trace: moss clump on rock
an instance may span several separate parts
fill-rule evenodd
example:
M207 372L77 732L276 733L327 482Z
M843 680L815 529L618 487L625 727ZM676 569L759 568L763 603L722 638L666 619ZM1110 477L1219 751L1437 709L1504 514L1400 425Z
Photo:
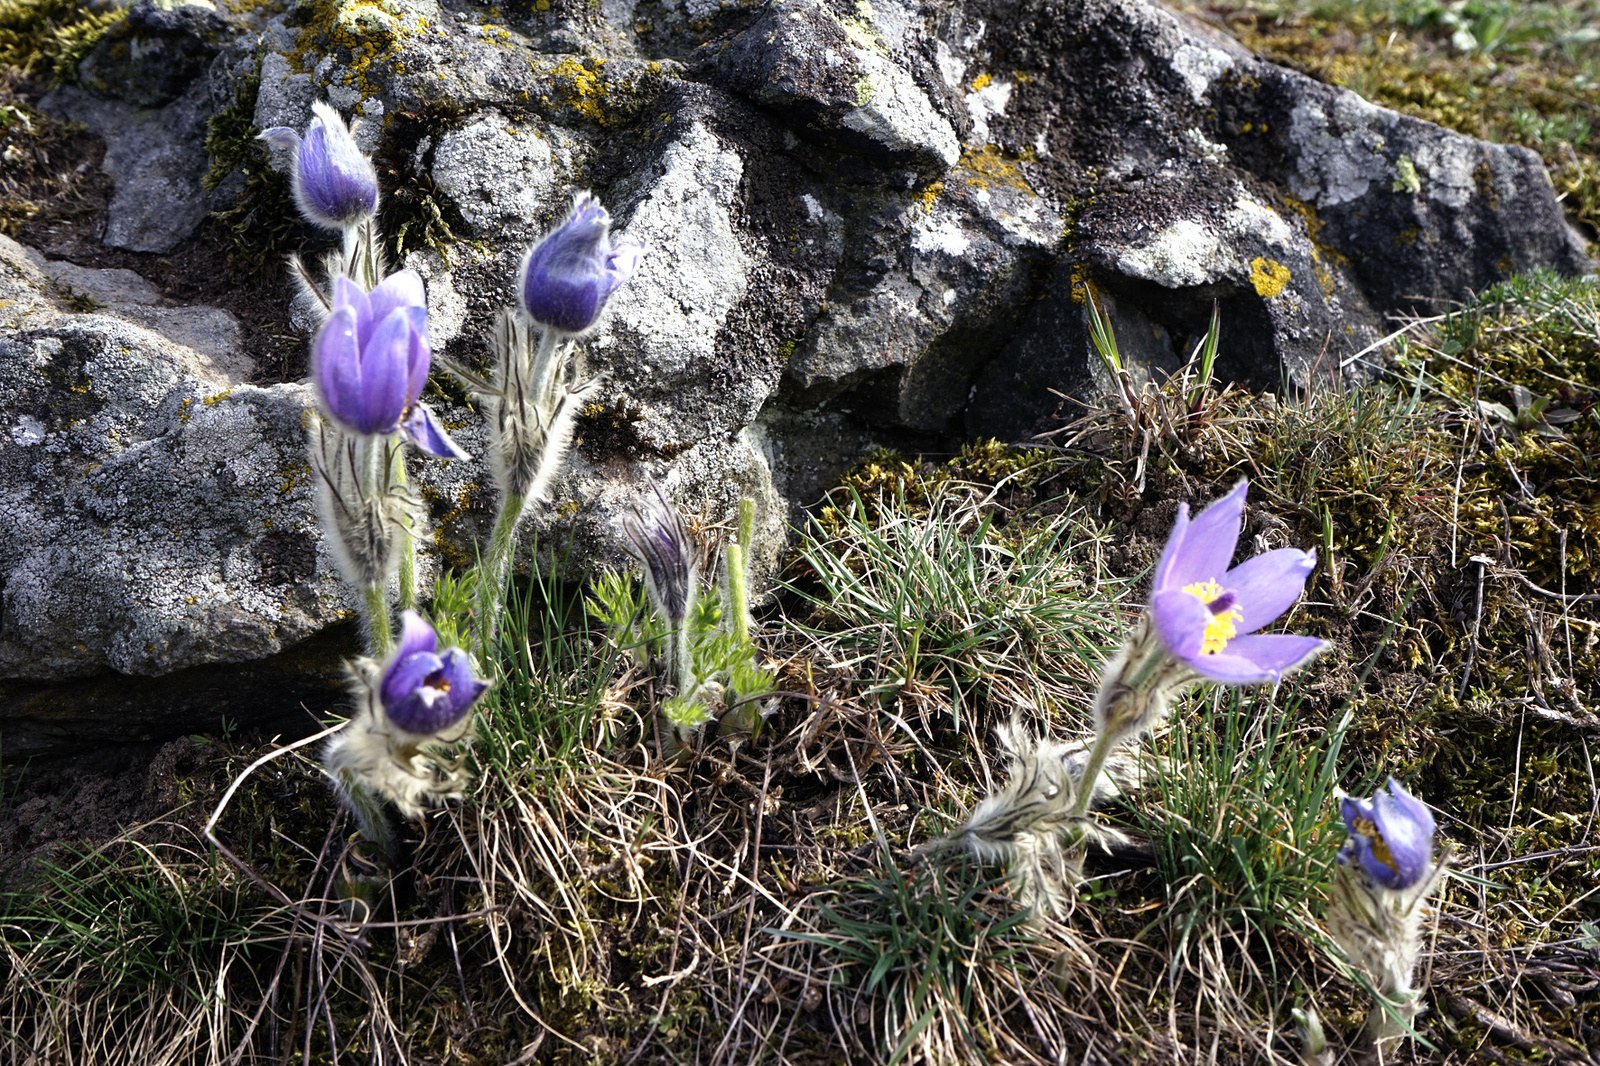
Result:
M14 68L28 78L49 80L58 83L74 79L77 65L122 14L120 7L100 12L73 0L0 0L0 68Z

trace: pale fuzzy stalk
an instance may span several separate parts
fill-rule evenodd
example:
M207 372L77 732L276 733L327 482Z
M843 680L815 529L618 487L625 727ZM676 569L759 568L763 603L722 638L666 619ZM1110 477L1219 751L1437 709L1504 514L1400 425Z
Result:
M392 630L387 599L386 583L380 581L368 584L362 588L370 655L380 658L386 656L392 645ZM363 498L372 499L383 495L387 485L389 470L388 442L381 438L363 437L359 442Z
M368 585L363 590L363 603L369 651L374 657L383 657L388 655L393 643L393 638L387 602L386 590L380 585Z
M383 806L383 800L370 789L348 768L340 768L332 778L336 788L355 820L362 837L376 845L385 856L392 856L395 851L393 830Z
M548 485L564 462L573 438L577 415L599 386L601 381L594 379L567 391L557 402L547 422L542 451L528 495L535 499L548 499Z
M375 288L381 279L384 267L383 256L378 246L376 220L371 217L344 228L341 272L368 292Z
M1197 678L1182 662L1169 655L1147 618L1106 666L1095 700L1096 735L1083 774L1084 785L1072 809L1072 817L1081 818L1087 813L1098 777L1109 755L1119 746L1167 717L1173 698Z
M730 634L745 642L749 641L749 624L745 550L743 545L736 541L726 544L724 551L728 597L728 626Z
M504 606L505 592L515 545L515 534L525 510L525 497L507 493L492 533L487 552L475 569L478 586L476 591L479 662L487 665L493 662L492 652L499 616Z
M1441 859L1423 879L1409 889L1397 890L1379 886L1349 862L1336 868L1327 918L1329 932L1350 963L1368 977L1382 1001L1376 1003L1367 1020L1363 1034L1374 1048L1411 1034L1413 1021L1421 1011L1422 989L1412 984L1421 953L1423 925L1429 914L1427 901L1444 869L1445 860Z
M416 546L411 528L407 525L400 524L397 548L399 557L398 568L398 603L400 610L415 610L417 605ZM404 487L408 482L403 449L396 447L391 452L391 469L390 474L394 484Z
M725 559L728 591L730 632L742 641L748 642L751 619L749 610L748 581L749 557L754 534L755 500L745 497L740 501L736 537L727 547Z
M696 695L699 687L693 673L689 622L686 618L683 622L673 625L668 632L669 652L674 672L674 685L680 695L692 700Z
M530 366L529 381L532 386L532 395L541 412L553 412L557 398L555 394L556 374L560 364L558 351L565 336L546 327L541 334L539 343L533 354Z

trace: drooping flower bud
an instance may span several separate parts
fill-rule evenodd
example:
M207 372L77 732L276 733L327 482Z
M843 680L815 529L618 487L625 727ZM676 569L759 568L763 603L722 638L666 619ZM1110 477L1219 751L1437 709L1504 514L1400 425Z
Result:
M613 245L610 239L610 216L595 197L585 191L575 198L573 209L565 220L528 251L518 278L518 297L523 311L534 321L561 334L583 334L595 324L609 297L632 276L644 251L636 242L623 241Z
M699 583L696 546L689 536L681 517L666 498L659 485L652 484L653 495L635 503L632 513L624 516L621 523L626 549L641 564L647 592L653 605L663 619L675 626L681 625L692 613Z
M1434 858L1435 823L1429 808L1390 777L1386 791L1380 791L1370 800L1342 799L1341 814L1350 835L1335 870L1326 918L1331 938L1354 968L1366 975L1378 997L1365 1028L1365 1038L1376 1050L1389 1041L1405 1037L1422 1008L1422 988L1412 982L1425 944L1424 925L1431 911L1426 902L1446 867L1446 860Z
M1385 888L1393 890L1410 889L1432 873L1435 821L1429 808L1391 776L1386 791L1379 791L1370 801L1345 798L1341 801L1341 813L1350 838L1338 856L1343 863L1355 862L1366 875Z
M423 283L417 273L407 270L390 275L368 294L345 276L335 277L332 311L312 343L313 377L328 415L347 429L361 435L383 435L401 431L424 452L444 458L464 458L467 454L454 444L430 410L418 400L427 380L431 361Z
M370 160L358 147L348 126L333 107L320 101L312 105L313 118L303 138L290 127L274 127L261 132L259 137L275 147L295 151L295 163L291 177L292 192L303 218L318 226L341 232L376 214L379 193L375 170Z
M396 651L384 670L379 688L381 704L389 720L399 729L417 736L435 736L454 728L467 714L489 685L474 676L470 658L462 649L452 647L440 652L436 632L418 613L407 610L402 614L402 635Z

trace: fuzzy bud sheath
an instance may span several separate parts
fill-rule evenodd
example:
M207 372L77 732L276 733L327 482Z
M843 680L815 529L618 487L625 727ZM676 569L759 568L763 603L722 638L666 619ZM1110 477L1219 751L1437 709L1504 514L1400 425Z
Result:
M1422 989L1412 984L1422 949L1424 925L1430 914L1427 902L1445 867L1445 859L1434 860L1434 820L1429 809L1391 778L1387 790L1378 792L1371 801L1344 799L1340 807L1350 838L1339 856L1327 916L1328 931L1351 965L1367 976L1380 999L1367 1019L1366 1038L1375 1047L1407 1035L1421 1008Z
M1128 841L1118 831L1086 821L1075 812L1088 756L1086 746L1037 737L1015 718L996 728L996 738L1011 757L1006 786L977 805L963 828L949 839L983 860L1004 862L1019 905L1036 913L1066 914L1072 899L1071 888L1082 881L1083 845L1087 839L1104 847ZM1105 763L1106 773L1098 778L1090 803L1107 800L1134 786L1137 769L1130 758L1123 754Z

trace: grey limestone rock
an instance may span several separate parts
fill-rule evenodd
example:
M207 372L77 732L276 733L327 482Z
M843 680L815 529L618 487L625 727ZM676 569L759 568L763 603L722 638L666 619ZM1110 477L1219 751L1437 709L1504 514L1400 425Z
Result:
M718 50L714 66L718 82L780 113L795 131L864 156L891 169L904 168L934 178L959 159L959 142L951 123L907 69L896 58L869 9L841 14L820 0L784 0L767 8L762 17Z
M180 97L207 68L229 35L229 21L210 0L140 0L127 8L123 18L109 29L79 66L79 84L100 96L119 99L139 108L161 107Z
M0 238L0 270L15 268L33 292L28 310L0 340L0 405L7 422L0 444L0 515L9 534L0 541L0 678L39 680L85 677L108 672L154 677L195 665L266 658L337 621L350 606L322 551L311 509L302 420L310 398L304 385L254 387L240 382L237 351L197 351L131 320L159 310L136 274L63 268ZM52 276L113 301L99 313L73 313L57 305L48 286ZM217 312L187 307L157 325L179 335L214 336Z
M197 77L174 101L158 108L142 108L121 100L100 99L72 86L57 90L40 101L43 110L88 126L107 146L102 168L113 180L115 188L102 241L108 246L139 252L168 252L192 235L210 212L210 197L201 183L210 166L204 147L206 122L213 112L206 80Z

